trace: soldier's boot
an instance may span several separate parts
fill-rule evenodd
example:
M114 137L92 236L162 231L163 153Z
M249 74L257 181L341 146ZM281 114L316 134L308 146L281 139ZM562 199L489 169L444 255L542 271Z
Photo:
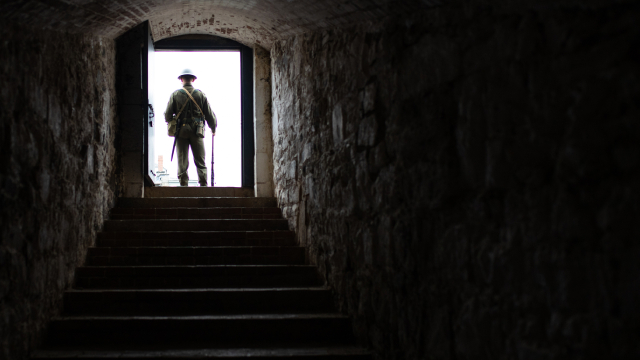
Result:
M186 171L185 173L179 176L178 177L180 182L180 186L188 186L189 178L188 174Z

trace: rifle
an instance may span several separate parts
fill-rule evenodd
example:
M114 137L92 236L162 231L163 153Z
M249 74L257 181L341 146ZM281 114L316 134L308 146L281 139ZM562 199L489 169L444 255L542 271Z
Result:
M171 157L171 161L173 161L174 151L175 153L175 148L178 136L179 136L179 133L182 127L182 121L178 119L176 124L177 128L175 133L174 136L174 140Z
M214 145L213 139L214 141L216 137L216 133L214 131L211 135L211 187L213 187L215 183L213 180L215 177L215 170L213 170L213 160L214 156L213 150L214 148L213 143Z

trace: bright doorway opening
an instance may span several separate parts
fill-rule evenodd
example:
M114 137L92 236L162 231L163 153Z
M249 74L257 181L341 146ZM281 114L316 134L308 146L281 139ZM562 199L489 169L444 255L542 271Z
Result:
M206 94L211 107L218 120L218 125L213 147L215 184L211 184L212 140L211 131L207 128L204 140L206 152L205 162L208 170L208 186L225 187L242 187L241 100L241 51L160 51L155 53L154 66L153 105L156 115L154 167L158 186L179 186L177 175L177 155L170 161L174 138L167 135L167 130L164 120L164 114L170 95L183 86L177 78L184 68L191 69L198 78L192 85ZM189 156L189 186L198 186L197 170L190 151Z

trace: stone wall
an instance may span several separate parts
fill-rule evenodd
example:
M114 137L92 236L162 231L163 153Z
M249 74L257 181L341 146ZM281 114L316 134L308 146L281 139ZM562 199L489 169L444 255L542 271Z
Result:
M339 308L353 316L356 334L383 359L590 359L639 357L640 299L639 187L640 135L639 6L633 1L603 2L531 2L524 5L445 6L399 19L301 35L277 43L271 49L275 191L285 215L334 291Z
M95 236L115 199L115 152L114 141L116 128L115 107L115 52L113 40L47 31L38 31L4 22L0 29L0 147L0 359L26 359L30 350L40 342L48 320L61 311L63 291L71 286L75 267L83 261L87 247L93 244Z
M254 89L253 94L254 104L253 108L254 112L254 133L255 155L254 178L255 176L255 197L273 197L273 150L271 109L271 76L270 69L271 65L269 52L258 46L254 46L253 73L254 78L253 85Z

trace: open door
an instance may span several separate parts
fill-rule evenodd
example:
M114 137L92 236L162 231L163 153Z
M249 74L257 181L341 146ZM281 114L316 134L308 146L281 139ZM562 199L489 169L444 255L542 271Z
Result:
M154 170L153 154L149 145L153 142L155 126L155 118L150 99L152 98L149 81L153 78L150 74L149 64L153 65L153 43L148 21L144 21L116 39L116 89L118 97L118 113L120 121L120 126L124 188L123 192L125 197L144 197L144 185L153 186L155 177Z
M153 101L154 77L155 66L154 56L155 52L153 40L148 22L147 21L146 34L146 46L142 52L143 56L142 63L147 65L147 71L143 73L146 77L146 81L143 81L143 87L146 83L147 118L145 120L145 125L146 129L144 150L146 151L145 162L145 186L155 186L158 182L155 171L155 161L156 161L154 140L155 136L156 122L155 113L152 105ZM159 109L159 117L162 117L163 109Z

